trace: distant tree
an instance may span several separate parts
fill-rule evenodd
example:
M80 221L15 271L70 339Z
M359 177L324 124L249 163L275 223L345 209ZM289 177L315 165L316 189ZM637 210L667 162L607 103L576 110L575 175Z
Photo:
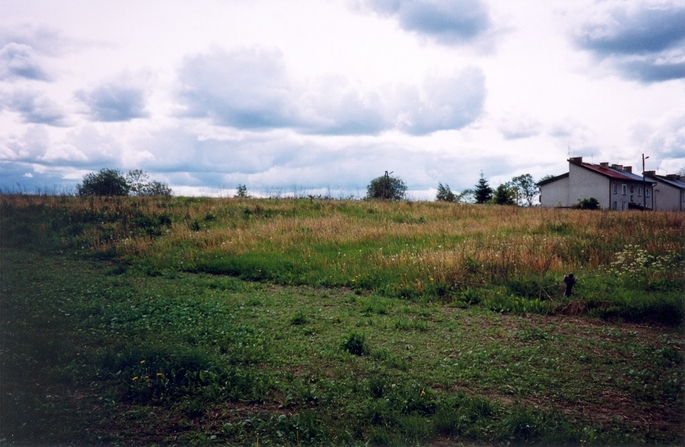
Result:
M682 177L685 177L685 166L683 166L676 174Z
M145 172L138 169L129 171L125 177L122 172L116 169L110 169L104 168L96 173L90 173L85 176L82 183L77 185L77 191L80 196L124 196L128 195L141 196L170 196L172 191L167 184L157 181L149 181L149 175Z
M456 195L456 202L465 203L474 203L475 201L475 193L473 189L465 189L460 193Z
M493 203L500 205L516 205L516 191L514 187L509 183L505 183L499 185L495 190L492 199Z
M474 189L474 194L475 202L479 204L487 203L491 201L493 193L493 189L489 186L488 182L481 172L480 178L476 185Z
M140 196L164 196L168 197L171 196L172 190L167 184L154 180L153 181L145 185L142 189L138 194Z
M405 196L407 187L403 181L398 177L391 176L392 172L388 173L387 170L384 175L376 178L371 181L367 188L367 193L366 198L369 199L394 200L402 200Z
M139 169L135 169L130 171L126 174L126 181L129 187L129 193L132 195L141 195L148 183L149 179L149 175L145 172Z
M548 180L553 178L556 176L548 174L539 179L537 183L539 184L540 183L546 180Z
M236 197L241 198L249 198L248 191L246 185L242 184L240 184L237 186L235 198Z
M539 194L539 189L530 173L514 177L513 177L510 183L516 194L516 200L519 205L532 206L536 196Z
M77 192L79 196L125 196L129 194L129 185L120 170L103 168L99 172L86 174L83 179L82 183L77 185Z
M436 198L439 201L451 202L455 202L457 198L455 194L450 189L449 185L445 184L444 186L439 182Z

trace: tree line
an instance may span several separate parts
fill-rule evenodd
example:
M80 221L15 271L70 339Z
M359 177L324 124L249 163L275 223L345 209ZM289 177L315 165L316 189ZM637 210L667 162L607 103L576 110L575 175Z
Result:
M132 170L125 174L121 171L117 169L112 169L104 168L95 173L90 173L85 175L82 182L76 186L76 192L80 196L170 196L172 192L171 188L165 183L160 182L156 180L151 180L147 173L139 169Z

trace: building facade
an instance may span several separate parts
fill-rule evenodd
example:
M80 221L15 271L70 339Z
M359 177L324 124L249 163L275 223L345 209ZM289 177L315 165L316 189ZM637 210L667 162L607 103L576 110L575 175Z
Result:
M642 176L632 173L632 167L606 163L595 164L583 162L582 157L569 158L569 172L558 176L547 179L538 183L541 193L540 197L541 207L570 207L585 199L593 198L597 200L600 208L606 210L653 209L653 199L655 182L650 179L643 180Z
M654 190L654 209L660 211L685 211L685 177L672 174L664 176L658 175L653 171L645 171L645 177L655 183Z

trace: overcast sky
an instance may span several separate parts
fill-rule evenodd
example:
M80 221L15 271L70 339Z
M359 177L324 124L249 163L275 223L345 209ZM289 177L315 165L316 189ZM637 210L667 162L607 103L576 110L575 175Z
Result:
M568 156L628 165L641 172L641 153L648 155L647 169L669 174L685 167L685 0L516 0L0 0L0 189L73 189L86 173L104 168L143 169L181 195L233 195L237 184L245 184L250 192L363 194L370 180L390 170L405 181L414 199L433 199L439 181L457 191L475 186L481 171L493 187L525 172L536 178L566 172Z

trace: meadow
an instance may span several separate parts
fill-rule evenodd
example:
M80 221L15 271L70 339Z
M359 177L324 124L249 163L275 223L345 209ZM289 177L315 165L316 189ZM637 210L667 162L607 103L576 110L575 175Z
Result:
M99 444L382 445L508 444L583 445L683 444L684 423L683 320L685 220L684 213L605 212L426 202L386 202L322 199L237 199L126 197L120 198L2 195L0 201L2 387L0 441L9 445ZM571 297L564 297L563 277L572 271L578 280Z

